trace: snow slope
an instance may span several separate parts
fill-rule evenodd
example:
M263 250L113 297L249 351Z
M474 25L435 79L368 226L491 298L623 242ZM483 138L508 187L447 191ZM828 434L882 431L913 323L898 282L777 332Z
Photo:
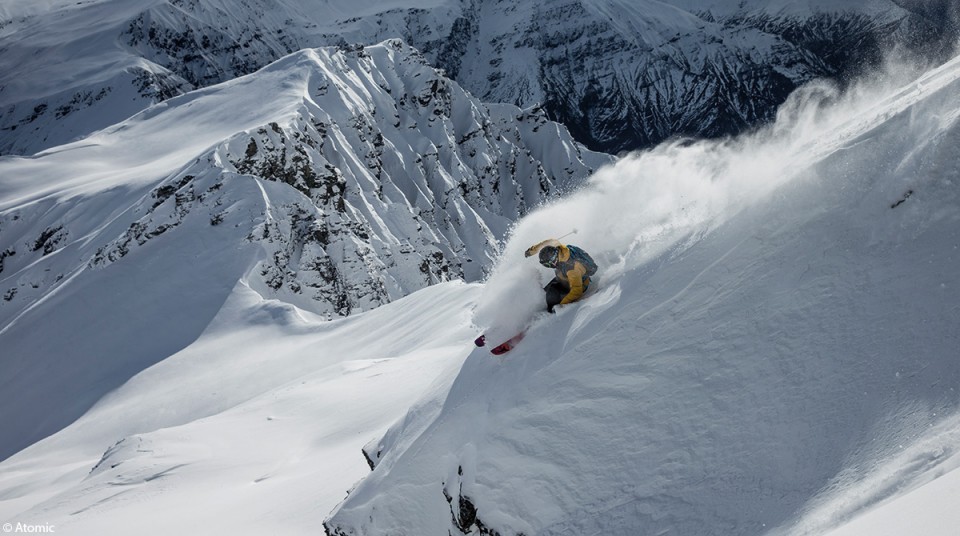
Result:
M69 427L0 464L0 521L54 526L57 534L316 534L325 515L369 469L359 454L362 446L403 415L419 395L446 387L468 353L463 341L470 337L469 314L463 305L477 298L479 286L453 282L435 286L407 298L355 317L330 322L277 300L265 300L241 281L229 294L212 321L195 341L115 390Z
M501 362L480 349L469 356L448 394L431 414L419 413L397 424L377 447L378 465L325 523L329 533L340 535L483 533L508 534L822 534L876 503L957 468L960 395L960 267L958 173L960 58L892 92L867 91L844 99L822 86L797 94L774 128L724 143L677 143L629 158L599 172L585 191L525 218L514 233L499 270L486 285L475 320L483 326L510 318L538 297L520 252L537 238L563 233L567 224L582 228L574 242L606 261L600 287L590 299L534 324L523 343ZM929 534L951 534L955 527L943 519Z

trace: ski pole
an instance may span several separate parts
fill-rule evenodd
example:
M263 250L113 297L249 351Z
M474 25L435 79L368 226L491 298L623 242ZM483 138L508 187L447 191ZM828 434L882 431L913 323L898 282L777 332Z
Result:
M571 232L568 232L568 233L556 238L556 240L566 237L572 234L575 234L579 231L575 228L573 228Z

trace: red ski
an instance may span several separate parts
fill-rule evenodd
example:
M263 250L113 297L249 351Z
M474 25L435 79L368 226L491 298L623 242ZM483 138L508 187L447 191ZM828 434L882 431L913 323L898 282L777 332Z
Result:
M491 349L491 353L495 355L501 355L513 349L525 336L526 330L524 330L501 344ZM481 347L485 346L486 342L486 335L482 335L474 341L476 346Z
M505 342L490 350L493 355L501 355L511 350L524 338L526 331L522 331Z

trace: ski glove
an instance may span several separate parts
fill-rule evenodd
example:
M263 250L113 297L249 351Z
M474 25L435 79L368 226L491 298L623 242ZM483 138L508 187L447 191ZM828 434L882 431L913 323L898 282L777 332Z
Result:
M548 239L528 248L525 252L525 257L529 257L534 255L538 253L544 246L548 245L552 245L556 247L564 246L558 240L554 239Z

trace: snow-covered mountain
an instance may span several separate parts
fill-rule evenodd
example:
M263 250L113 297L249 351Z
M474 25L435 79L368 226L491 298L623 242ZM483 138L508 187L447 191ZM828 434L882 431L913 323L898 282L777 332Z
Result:
M579 141L594 149L613 152L647 146L677 134L714 136L731 133L772 118L775 109L796 86L821 76L845 76L875 62L896 43L941 58L955 43L960 28L957 3L880 0L837 2L806 0L802 2L651 0L540 0L520 3L497 0L294 1L290 0L103 0L87 1L6 2L0 10L0 154L30 154L113 124L140 109L174 95L244 75L301 48L354 43L371 44L398 37L420 49L428 60L485 102L511 103L526 108L541 105L549 117L567 125Z
M0 333L4 447L21 451L0 463L0 522L50 527L63 534L141 533L286 534L418 534L605 534L894 535L908 522L928 536L952 536L957 525L960 417L960 270L958 164L960 59L891 90L854 89L845 97L829 85L815 84L793 95L769 130L721 142L674 142L604 167L579 192L522 218L487 284L446 281L366 312L333 321L290 303L294 294L273 294L261 269L273 262L267 223L286 207L310 207L320 192L299 185L240 172L244 159L277 152L297 132L307 137L324 98L363 87L369 62L388 74L409 67L425 74L401 79L422 91L430 71L396 42L359 51L306 50L251 77L175 99L96 136L31 158L2 159L3 239L30 245L7 257L3 278L42 277L32 301L4 319ZM569 240L589 250L603 265L593 296L535 320L524 342L500 361L470 343L478 330L519 322L538 306L545 272L521 252L531 242L572 228L580 232ZM99 250L102 255L59 278L58 268ZM70 214L62 229L43 228L59 214ZM352 76L335 76L338 63L350 65ZM268 94L282 112L259 106ZM23 439L66 426L45 440ZM213 162L181 186L197 164ZM327 154L310 146L312 163Z
M483 104L429 66L415 50L397 40L370 47L310 49L289 56L252 75L167 101L93 136L28 158L0 158L0 340L4 350L2 428L11 432L0 453L6 456L69 423L103 395L137 372L190 344L239 280L266 297L277 298L329 319L374 308L440 281L478 281L489 271L510 225L528 210L580 185L591 172L612 158L580 148L561 125L546 120L541 111ZM69 407L52 410L40 402L50 389L74 394ZM32 376L38 369L23 366L27 361L78 372ZM179 297L166 302L140 289L156 287ZM149 311L146 318L130 323L134 310ZM58 337L37 340L40 327ZM77 319L88 319L89 339ZM103 337L103 330L117 330L117 338ZM35 385L25 393L9 386ZM116 305L130 298L138 306Z

